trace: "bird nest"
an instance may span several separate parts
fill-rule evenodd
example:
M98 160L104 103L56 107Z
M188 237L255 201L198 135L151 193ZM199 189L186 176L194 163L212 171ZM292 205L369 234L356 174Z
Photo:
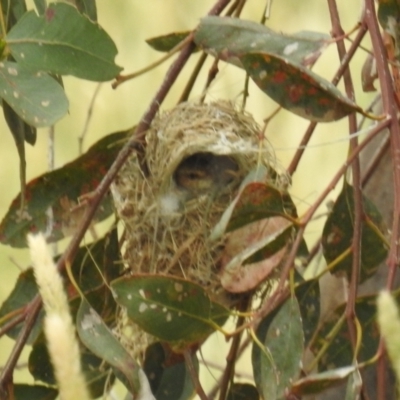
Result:
M117 210L126 230L123 258L126 266L132 273L146 273L170 275L181 277L201 284L216 301L227 297L219 282L218 265L224 243L209 241L209 234L234 196L244 177L259 164L271 167L274 157L261 135L259 127L250 115L238 111L228 102L219 102L210 104L183 103L171 110L163 113L154 120L146 135L146 160L150 175L144 176L134 154L128 161L121 172L112 189ZM229 168L221 182L203 174L220 174L224 167ZM207 162L211 159L214 166L207 171ZM184 172L186 166L193 167L194 171ZM184 182L185 177L190 180L186 187Z

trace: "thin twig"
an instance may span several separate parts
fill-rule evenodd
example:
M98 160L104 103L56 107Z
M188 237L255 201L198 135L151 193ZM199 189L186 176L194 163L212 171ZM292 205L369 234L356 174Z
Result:
M332 84L336 86L339 82L344 73L348 68L349 63L352 59L361 41L365 35L367 30L364 24L362 24L351 46L346 54L346 56L336 72L332 80ZM288 168L288 172L291 176L296 171L299 163L303 155L308 143L311 138L314 131L317 125L317 122L311 122L308 127L303 137L298 150L296 152Z
M184 89L178 102L179 103L187 101L195 83L204 64L208 56L208 54L203 52L200 57Z
M390 74L386 57L386 52L376 17L375 6L373 0L365 0L365 21L368 27L374 52L381 89L383 111L391 121L389 126L390 136L390 144L393 167L394 185L394 206L391 242L387 264L389 269L386 286L388 290L392 290L397 267L399 263L399 241L398 241L400 225L400 129L397 118L396 100L395 91ZM384 365L383 361L378 361L378 381L377 388L378 399L384 399L386 396L386 388L384 376ZM382 355L384 346L381 338L379 349Z
M282 269L281 275L277 290L282 290L284 287L291 268L297 255L298 249L301 243L305 228L319 207L328 195L335 187L353 161L372 139L382 130L386 128L390 124L391 120L388 118L378 123L371 131L362 143L360 143L356 149L355 148L346 161L338 171L324 190L302 218L300 222L300 227L296 235L296 238L293 244Z
M230 349L226 359L226 368L223 375L221 380L219 400L225 400L228 392L229 385L233 378L235 371L236 359L237 361L239 346L241 341L242 333L243 331L239 329L243 324L245 320L245 316L239 316L236 325L236 330L239 330L239 333L233 337ZM251 300L251 296L245 296L241 301L238 307L238 312L245 312L248 310L249 304Z
M362 222L364 214L363 208L361 188L361 177L359 157L356 157L351 165L353 183L354 205L354 219L352 241L352 267L348 299L346 303L346 316L350 340L353 350L356 354L358 341L355 320L356 316L355 307L361 264L361 244ZM344 32L341 26L337 5L335 0L328 0L328 4L330 13L333 37L343 37ZM354 88L349 68L346 68L343 74L345 88L348 98L355 100ZM341 64L346 59L347 55L343 38L336 41L338 53ZM348 116L349 122L349 131L350 135L357 131L357 123L355 113L353 113ZM358 137L351 137L350 142L350 152L354 151L358 145Z
M202 387L198 377L198 374L193 364L191 354L189 349L186 349L183 353L185 361L185 364L188 370L192 380L194 388L195 388L196 392L200 398L202 400L208 400L208 398Z
M112 88L115 89L119 86L127 81L134 79L140 76L145 74L154 69L166 61L182 49L189 43L192 41L192 34L190 34L169 51L165 55L155 62L133 73L126 75L118 75L112 85Z
M89 105L86 118L82 132L78 138L78 147L79 155L83 154L83 143L86 135L88 131L89 126L93 113L94 105L97 97L100 91L102 84L103 83L98 83L100 84L97 84Z

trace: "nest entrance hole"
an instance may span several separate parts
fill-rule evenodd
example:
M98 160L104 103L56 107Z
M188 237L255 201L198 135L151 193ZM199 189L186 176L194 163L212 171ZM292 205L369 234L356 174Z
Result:
M238 177L239 170L239 166L234 158L226 155L218 155L208 152L198 152L187 157L180 163L174 173L173 178L176 184L179 188L189 192L194 195L199 195L209 193L217 192L229 185Z

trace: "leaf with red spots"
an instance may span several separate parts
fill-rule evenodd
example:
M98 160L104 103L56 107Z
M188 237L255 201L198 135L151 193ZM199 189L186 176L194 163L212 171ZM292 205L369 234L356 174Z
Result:
M113 79L123 69L115 64L114 59L117 54L117 49L111 38L99 25L80 13L73 5L63 2L50 3L43 15L38 15L32 10L26 13L10 31L5 40L12 55L19 64L32 71L44 71L62 75L72 75L84 79L99 81L105 81Z
M284 108L300 116L312 121L319 122L331 122L342 118L354 112L362 112L362 109L342 94L333 84L314 73L308 69L292 61L287 58L268 53L249 53L241 56L240 58L247 72L261 90Z
M183 32L175 32L168 34L152 38L146 39L146 43L154 49L161 52L167 52L171 50L189 35L191 31L187 31Z
M120 278L112 282L111 286L116 296L115 300L122 306L126 307L129 318L147 332L166 342L170 342L173 348L181 350L191 345L201 342L210 334L225 323L230 314L228 309L213 301L202 286L186 280L170 276L144 275L136 275Z
M277 33L263 25L252 21L241 20L237 18L209 16L202 19L200 24L195 33L194 39L195 43L205 51L217 56L221 59L243 68L241 61L239 56L252 52L266 52L287 57L296 62L307 65L314 63L319 56L326 45L330 38L328 35L315 32L301 32L289 35Z
M212 241L219 238L227 232L224 250L219 261L221 272L221 284L228 292L245 292L256 287L268 278L275 276L274 272L280 264L287 251L287 247L292 237L294 230L293 224L296 217L295 207L289 195L266 183L266 172L259 168L250 173L243 183L238 195L229 206L211 234Z
M53 242L73 233L81 217L85 211L85 207L78 207L79 198L93 191L97 186L111 165L122 146L123 142L126 137L126 132L119 132L104 137L95 144L84 154L72 162L59 169L47 173L29 182L26 187L25 209L20 211L20 194L14 199L6 215L0 225L0 242L16 247L27 247L26 234L40 231L49 232L48 241ZM96 220L102 220L112 213L112 202L108 195L104 200L96 215ZM53 217L49 218L50 209Z
M239 193L227 208L223 214L220 220L213 230L210 239L215 240L221 237L224 233L229 232L256 221L275 216L279 216L293 220L296 215L295 207L288 193L281 191L275 187L267 183L271 178L270 173L266 168L259 167L250 172L243 182Z
M338 197L326 222L323 231L322 243L324 255L328 264L335 263L334 272L344 272L350 277L352 266L352 262L351 247L353 238L354 224L354 200L353 189L351 185L345 183L342 191ZM362 225L361 244L361 252L360 283L373 275L376 271L380 263L386 258L388 250L387 245L383 239L385 230L382 217L373 203L363 195L363 208L365 215ZM346 256L345 252L350 252Z

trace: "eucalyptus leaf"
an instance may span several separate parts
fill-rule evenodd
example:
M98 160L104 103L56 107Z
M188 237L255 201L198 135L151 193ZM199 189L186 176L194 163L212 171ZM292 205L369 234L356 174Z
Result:
M26 68L36 71L44 71L62 75L72 75L84 79L96 81L105 81L113 79L122 70L113 62L118 50L109 36L99 25L80 13L76 8L67 3L57 2L49 5L44 14L39 16L32 10L25 14L11 30L6 37L6 42L14 59Z
M0 62L0 95L18 115L26 123L34 127L42 127L51 126L60 119L67 113L69 104L63 89L54 79L45 73L40 72L36 73L26 70L14 62L6 61Z

